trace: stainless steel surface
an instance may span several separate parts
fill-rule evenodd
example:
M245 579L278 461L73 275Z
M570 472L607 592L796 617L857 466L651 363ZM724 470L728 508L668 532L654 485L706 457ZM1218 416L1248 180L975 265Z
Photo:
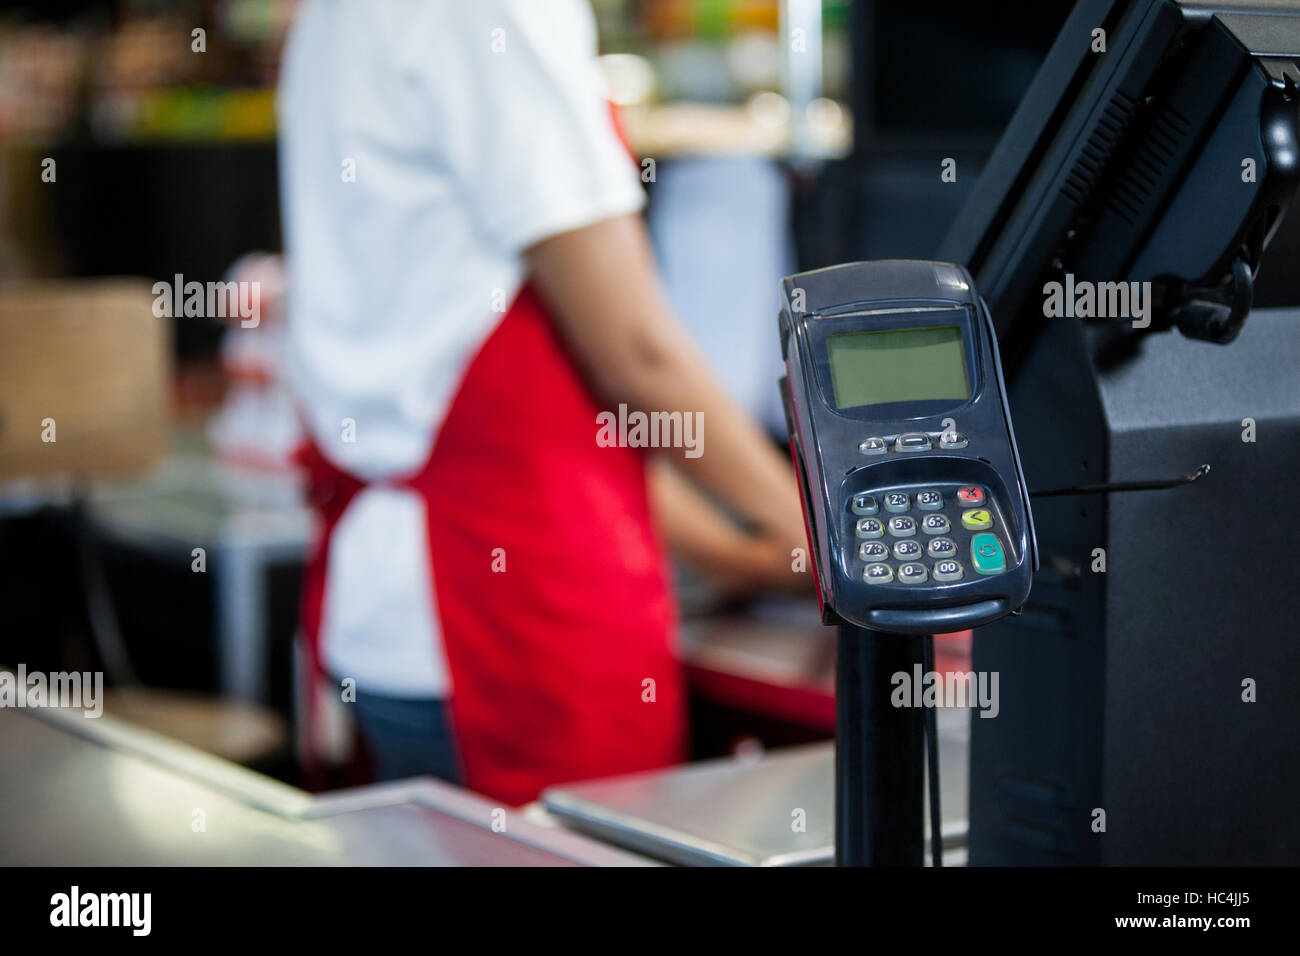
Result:
M14 713L46 723L63 732L124 757L132 757L181 775L197 785L220 793L250 807L283 817L302 816L313 803L312 795L276 780L121 719L107 715L88 719L81 710L69 709L28 710ZM7 724L0 725L21 737L24 733L43 737L43 731ZM8 779L0 784L0 794L8 794ZM0 750L0 761L9 756L9 750Z
M543 794L544 807L576 830L667 861L687 865L793 866L831 863L833 855L833 744L823 743L773 752L758 759L728 759L554 788ZM945 855L948 863L964 862L969 711L939 711L939 727Z
M542 826L516 811L428 778L313 796L108 717L88 720L77 711L0 709L0 864L51 865L643 865L650 862L565 830Z
M556 788L543 793L544 807L578 830L679 864L804 865L829 861L833 835L830 746L814 745L755 760L725 760ZM799 831L800 813L806 829Z

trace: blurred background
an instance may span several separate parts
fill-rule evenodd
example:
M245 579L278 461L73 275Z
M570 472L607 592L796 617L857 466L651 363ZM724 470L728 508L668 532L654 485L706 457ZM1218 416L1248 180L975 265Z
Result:
M288 455L299 437L292 405L278 377L278 204L274 91L283 38L298 5L292 0L35 0L0 4L0 362L0 663L40 670L104 670L116 693L108 709L241 763L301 784L297 617L302 556L313 532ZM595 0L604 72L632 147L647 160L648 218L671 298L733 393L778 440L785 433L777 396L776 281L784 275L849 259L932 256L1068 11L1068 2L874 2L854 0ZM833 637L803 605L719 600L681 575L697 756L825 738L833 733ZM252 279L262 282L262 322L254 330L199 317L168 318L121 344L135 301L178 274L193 282ZM102 435L94 458L24 460L11 426L37 412L24 404L39 387L59 396L60 408L98 411ZM327 740L328 785L360 781L367 773L344 722ZM28 333L37 312L64 338L32 342ZM961 637L939 642L949 664L961 665L967 646ZM791 57L781 39L796 30L807 47ZM940 181L940 163L956 160L956 180ZM95 374L112 365L112 384Z

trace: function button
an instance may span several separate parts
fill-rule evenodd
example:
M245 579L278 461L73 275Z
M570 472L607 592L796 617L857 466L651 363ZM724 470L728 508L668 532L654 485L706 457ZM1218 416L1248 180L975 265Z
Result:
M915 535L916 531L916 523L914 519L908 516L899 515L889 519L889 523L888 527L890 535L896 537L909 537Z
M881 542L877 541L866 541L860 545L858 553L861 560L870 563L885 560L889 555L889 548Z
M921 523L922 528L925 533L929 535L941 535L949 533L951 529L950 523L948 517L941 513L933 513L925 516Z
M900 566L898 572L898 579L900 583L909 584L918 584L927 582L928 574L926 567L922 564L918 563L908 563Z
M968 530L982 531L992 527L993 523L992 514L987 509L980 508L966 511L961 514L962 526Z
M904 539L893 546L893 553L895 558L901 561L913 561L920 558L923 552L923 548L919 542L913 539Z
M898 436L894 444L894 451L899 452L910 452L927 451L931 449L931 441L929 436L923 433L909 433Z
M937 582L950 582L962 580L963 575L963 568L961 564L954 560L942 560L935 563L934 570L934 577Z
M983 533L973 536L971 543L971 557L975 569L979 574L990 575L1004 572L1007 566L1004 552L1001 543L995 534Z
M853 497L851 504L851 509L854 514L861 515L875 515L878 511L878 504L876 499L873 495L867 494L860 494Z
M868 565L864 568L863 575L863 579L866 583L875 584L884 584L893 581L894 576L892 568L888 564L882 563L873 563Z
M868 455L876 455L885 454L887 450L887 445L883 438L877 437L871 437L862 441L858 447L861 454Z
M858 520L856 524L856 533L857 537L871 539L883 537L884 529L880 520L875 518L864 518Z
M958 550L956 545L950 538L934 538L929 541L927 545L927 552L930 557L939 559L952 558L956 556Z
M960 505L965 508L976 507L982 506L985 501L985 497L983 489L977 486L968 486L959 489L957 493L957 498Z
M969 443L968 437L961 433L957 433L943 432L940 438L940 449L961 449L967 447Z
M894 513L902 513L908 511L910 507L910 498L907 493L899 492L894 492L883 495L885 510Z
M916 498L917 506L923 510L932 511L941 509L943 506L943 498L940 492L932 490L917 492Z

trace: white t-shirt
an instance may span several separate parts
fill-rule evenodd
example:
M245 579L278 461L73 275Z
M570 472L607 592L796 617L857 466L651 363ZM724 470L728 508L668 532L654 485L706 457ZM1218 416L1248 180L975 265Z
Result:
M644 199L635 168L617 138L599 85L594 20L584 0L308 0L292 28L283 61L279 100L281 197L289 278L289 376L315 442L336 465L374 484L352 501L331 542L321 650L328 670L376 692L407 696L444 695L449 689L430 583L423 505L416 494L382 484L424 464L466 367L515 297L524 279L521 251L544 238L642 208Z

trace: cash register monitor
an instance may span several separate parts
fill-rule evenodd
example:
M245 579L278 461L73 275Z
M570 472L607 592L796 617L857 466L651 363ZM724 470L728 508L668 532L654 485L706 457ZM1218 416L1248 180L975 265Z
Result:
M1255 865L1290 863L1300 851L1300 828L1292 803L1297 779L1287 749L1300 729L1286 702L1244 702L1237 684L1259 672L1286 686L1300 678L1288 640L1300 572L1273 543L1261 551L1257 529L1295 530L1275 509L1292 488L1295 439L1300 435L1300 378L1290 357L1300 352L1300 316L1290 310L1258 311L1241 337L1264 251L1297 186L1300 4L1279 2L1176 3L1171 0L1081 0L1067 21L941 248L941 258L967 266L988 304L1000 340L1010 408L1016 422L1042 559L1025 612L975 632L972 664L1001 676L1002 708L998 720L972 720L969 851L971 864ZM1145 315L1054 314L1046 307L1050 282L1061 289L1135 282L1144 292ZM1173 490L1121 491L1188 474L1204 463L1213 467L1206 479ZM1264 409L1272 442L1243 443L1244 420ZM1237 344L1225 349L1167 334L1174 327L1191 339ZM1215 535L1211 528L1251 529L1250 533Z
M1006 371L1010 376L1045 319L1043 287L1051 282L1151 282L1152 316L1097 316L1151 322L1150 331L1176 326L1190 337L1230 342L1245 319L1262 253L1295 189L1300 168L1297 126L1299 72L1292 58L1300 49L1300 3L1178 3L1173 0L1082 0L1075 7L941 247L940 258L966 265L986 298L998 329Z

